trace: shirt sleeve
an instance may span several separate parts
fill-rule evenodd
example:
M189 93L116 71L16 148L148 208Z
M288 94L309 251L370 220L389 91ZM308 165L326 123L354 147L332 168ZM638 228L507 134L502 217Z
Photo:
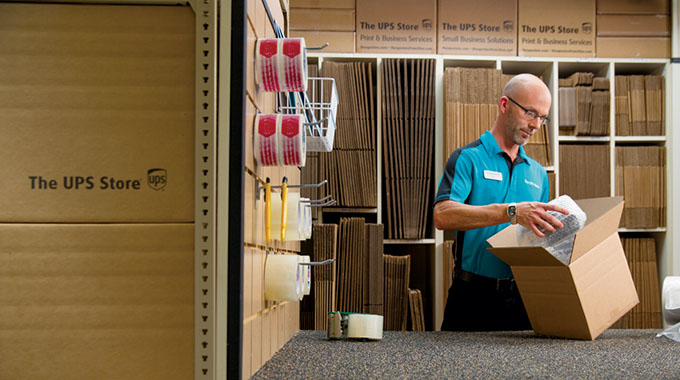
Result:
M457 150L450 156L439 184L439 187L435 199L434 204L444 200L452 200L463 204L471 192L473 173L473 167L471 162L469 156L465 154L461 154L462 150Z

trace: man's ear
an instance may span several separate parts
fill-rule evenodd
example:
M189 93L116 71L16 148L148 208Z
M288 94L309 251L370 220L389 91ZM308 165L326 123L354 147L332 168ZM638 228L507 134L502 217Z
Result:
M505 96L502 96L499 100L498 107L499 105L499 111L504 114L507 111L509 99Z

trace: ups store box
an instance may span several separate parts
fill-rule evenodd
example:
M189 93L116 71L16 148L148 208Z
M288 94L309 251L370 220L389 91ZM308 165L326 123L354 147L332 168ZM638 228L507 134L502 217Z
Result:
M671 37L597 37L597 54L598 58L670 58L671 54Z
M477 55L514 56L517 52L517 1L508 1L486 0L471 2L463 0L449 0L445 1L439 1L437 15L438 38L437 53L455 55Z
M671 0L597 0L597 14L669 14L671 9Z
M508 264L511 268L534 331L541 335L588 340L593 340L639 303L638 297L617 230L624 204L623 197L582 199L576 202L587 215L586 226L576 236L569 265L564 264L543 247L523 247L518 244L515 225L510 226L488 239L492 253Z
M0 163L0 178L4 179L0 192L0 222L190 222L194 220L194 145L193 128L174 128L175 122L168 120L166 125L139 125L133 121L126 125L61 125L60 120L53 122L44 119L44 127L22 123L0 125ZM41 114L43 110L36 110L36 114Z
M137 375L148 378L185 380L194 376L194 223L181 224L0 224L0 359L0 379L88 379L97 378L128 379Z
M407 0L367 0L356 2L356 48L358 53L398 53L421 54L434 54L436 50L436 14L437 4L436 0L413 1Z
M123 5L0 3L3 27L0 31L0 57L12 57L0 60L0 179L0 222L61 222L189 222L194 220L195 122L195 18L190 6L158 7ZM41 20L37 31L35 20Z
M518 0L518 56L550 57L573 57L590 58L595 57L595 38L596 34L595 21L595 0L574 0L570 1L558 0Z

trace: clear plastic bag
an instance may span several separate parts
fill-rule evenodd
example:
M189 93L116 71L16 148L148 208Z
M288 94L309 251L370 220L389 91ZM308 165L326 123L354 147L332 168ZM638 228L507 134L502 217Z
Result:
M560 206L568 210L570 214L566 215L558 212L548 211L548 213L554 216L563 223L564 227L553 232L548 232L539 227L539 229L546 235L543 237L536 236L531 229L526 228L520 225L517 229L517 235L518 241L521 246L540 246L544 247L557 258L567 266L570 260L576 233L584 228L587 218L585 212L576 204L572 198L567 195L563 195L549 202L549 204Z
M680 342L680 323L678 323L657 334L656 336L659 337L665 336L666 337L677 342Z

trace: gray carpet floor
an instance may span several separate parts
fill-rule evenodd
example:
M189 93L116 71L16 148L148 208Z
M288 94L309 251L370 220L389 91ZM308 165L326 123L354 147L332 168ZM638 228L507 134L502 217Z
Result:
M665 337L656 337L657 330L621 330L609 329L592 342L537 336L532 331L510 332L399 332L385 331L382 341L366 341L326 340L326 331L300 331L254 375L252 379L680 379L680 344Z

